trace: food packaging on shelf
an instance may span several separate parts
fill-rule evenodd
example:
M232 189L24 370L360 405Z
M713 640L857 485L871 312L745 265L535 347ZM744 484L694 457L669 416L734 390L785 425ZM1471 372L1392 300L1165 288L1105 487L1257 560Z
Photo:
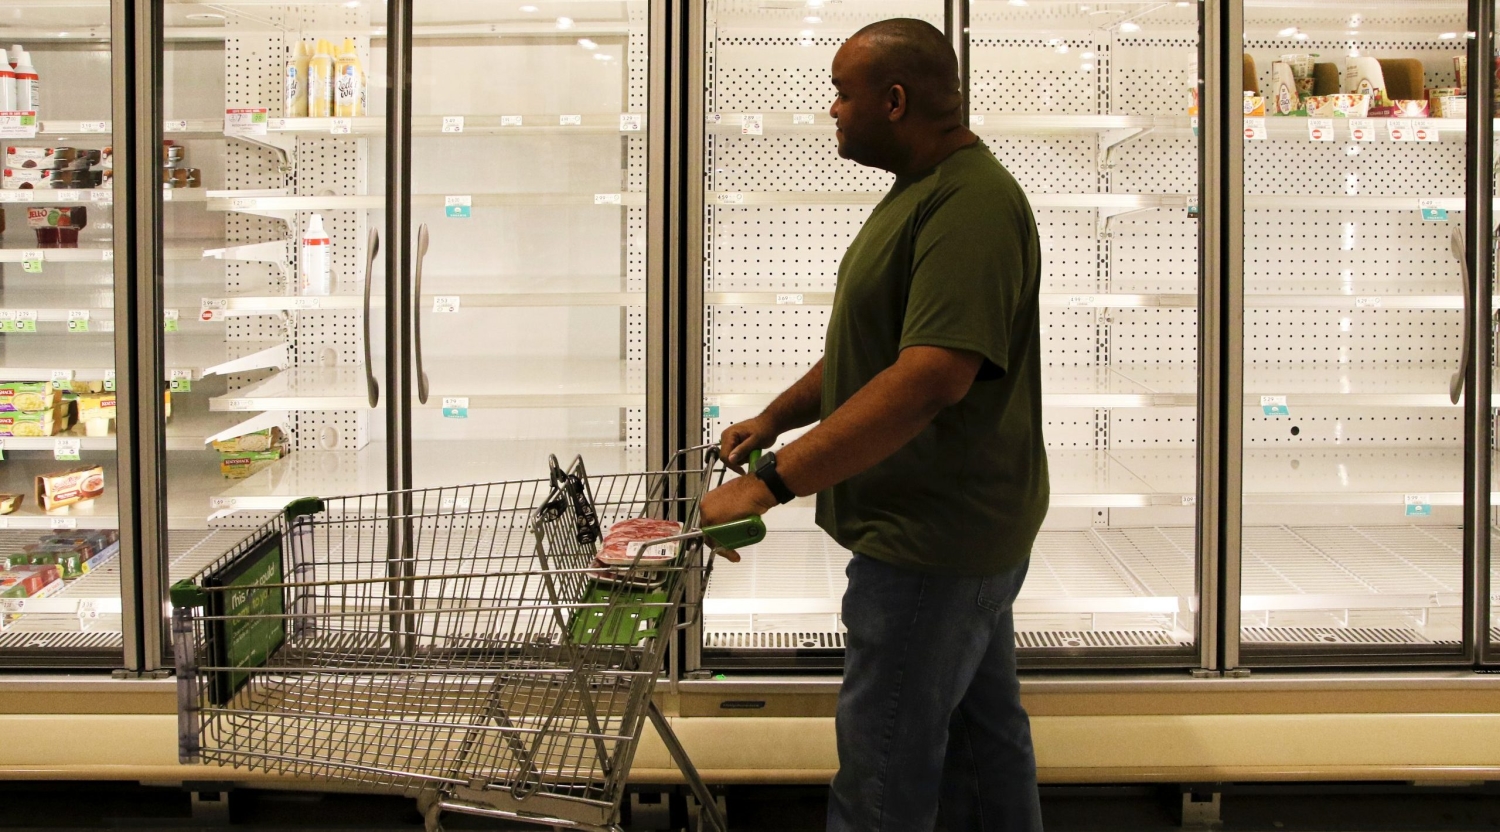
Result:
M51 227L68 227L79 229L86 227L88 222L87 206L45 206L31 207L27 208L28 224L33 229Z
M284 434L280 427L272 427L228 439L214 441L212 445L215 450L224 453L256 452L269 450L274 447L281 446L284 442Z
M1289 67L1295 80L1296 90L1299 96L1310 95L1314 93L1314 86L1313 69L1315 65L1316 54L1284 54L1279 61Z
M1380 63L1377 59L1369 57L1348 57L1346 61L1342 89L1342 93L1368 96L1371 108L1389 106L1390 102L1384 77Z
M52 409L62 401L62 393L50 382L20 381L18 382L0 382L0 412L21 411L39 411Z
M1418 100L1400 99L1391 101L1389 105L1371 109L1369 114L1373 117L1410 118L1430 118L1430 106L1428 100Z
M1264 117L1266 114L1266 106L1264 98L1257 95L1245 94L1243 97L1243 113L1245 117Z
M1290 115L1301 110L1302 107L1295 77L1290 66L1281 60L1271 64L1271 110L1277 115Z
M6 167L3 172L3 178L0 178L0 187L13 190L28 189L33 189L41 187L50 187L55 171L48 169L17 169Z
M85 426L86 435L92 437L103 437L109 435L110 423L115 420L117 412L117 398L115 393L86 393L78 396L76 404L77 410L77 421Z
M105 488L104 472L102 466L95 465L76 468L36 477L36 497L40 508L44 511L52 511L97 498L103 495Z
M299 40L292 55L286 63L284 79L283 114L288 118L304 118L308 115L307 92L307 78L310 56L305 42Z
M54 408L44 411L22 412L0 412L0 437L41 437L57 435L70 427L69 415L72 409L65 403L61 403Z
M12 513L18 509L24 501L25 494L10 494L0 493L0 515L7 515Z
M52 547L41 547L34 544L25 548L29 550L38 549L29 555L31 565L53 565L57 567L62 579L69 580L82 576L85 571L83 566L86 559L72 548L60 546Z
M5 167L17 169L54 169L79 166L88 167L99 163L100 151L65 147L48 148L44 147L21 147L11 146L6 148Z
M1322 118L1363 118L1368 116L1370 101L1369 96L1363 95L1340 94L1325 96L1311 96L1303 101L1306 116Z
M1467 98L1462 89L1456 88L1429 89L1428 96L1429 108L1432 116L1437 118L1458 119L1466 118L1467 108Z
M223 476L230 479L243 479L267 467L284 456L284 450L278 447L263 451L247 451L220 455L220 471Z
M22 553L0 554L0 571L31 565L30 556L23 552Z
M49 586L60 579L61 573L55 564L34 564L14 567L0 572L0 598L25 598L35 596L41 593Z
M22 547L31 564L54 564L58 566L64 579L72 579L86 574L111 559L118 551L118 533L108 530L101 530L43 536L37 543Z
M1313 74L1312 95L1332 95L1341 93L1342 74L1337 64L1329 62L1314 63Z
M1246 51L1242 56L1242 92L1256 95L1260 94L1256 66L1253 56Z

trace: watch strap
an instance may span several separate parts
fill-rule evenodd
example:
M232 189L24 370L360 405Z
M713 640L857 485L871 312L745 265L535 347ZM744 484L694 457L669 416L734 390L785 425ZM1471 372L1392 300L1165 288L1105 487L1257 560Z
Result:
M753 469L753 474L765 484L780 504L787 504L796 498L796 494L787 487L776 468L776 459L774 453L764 453Z

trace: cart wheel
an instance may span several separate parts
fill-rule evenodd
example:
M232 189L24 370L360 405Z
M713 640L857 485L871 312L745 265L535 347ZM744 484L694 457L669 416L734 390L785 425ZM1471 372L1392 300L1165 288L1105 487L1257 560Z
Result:
M440 805L436 801L424 812L425 832L443 832L444 828L441 819L442 810Z

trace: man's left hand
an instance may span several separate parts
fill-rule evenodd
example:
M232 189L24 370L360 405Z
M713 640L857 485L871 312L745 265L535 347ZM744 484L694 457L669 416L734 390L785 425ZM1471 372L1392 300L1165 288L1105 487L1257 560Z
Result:
M778 504L775 497L761 480L752 475L738 477L705 494L700 503L700 528L716 525L755 516L763 515ZM731 549L718 552L732 562L738 562L741 556Z

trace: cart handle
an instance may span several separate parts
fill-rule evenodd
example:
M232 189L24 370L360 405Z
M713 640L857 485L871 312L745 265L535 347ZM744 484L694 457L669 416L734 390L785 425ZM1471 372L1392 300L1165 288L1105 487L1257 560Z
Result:
M701 532L718 548L729 549L736 549L757 544L763 541L768 533L763 520L758 515L726 523L701 528Z

